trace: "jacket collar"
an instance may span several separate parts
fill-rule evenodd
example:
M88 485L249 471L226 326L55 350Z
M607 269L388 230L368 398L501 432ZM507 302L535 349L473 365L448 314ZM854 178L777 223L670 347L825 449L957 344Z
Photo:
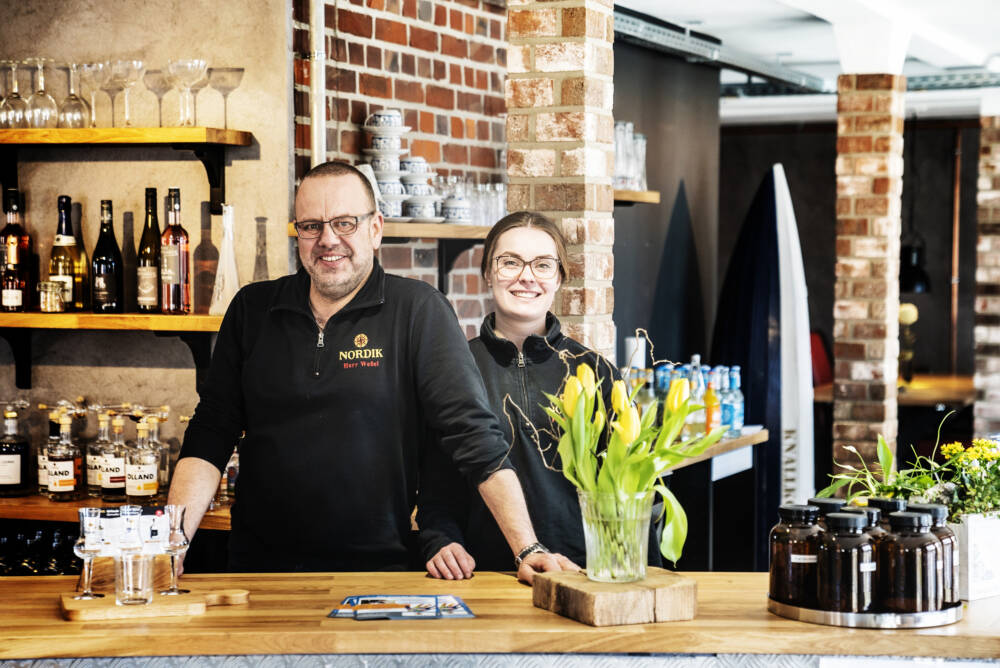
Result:
M312 311L309 304L309 294L311 279L304 267L300 267L290 281L283 282L273 306L270 310L285 309L304 313L312 318ZM373 261L373 269L365 283L353 299L334 315L334 318L344 313L383 304L385 300L385 274L377 257Z
M543 362L553 355L563 337L559 320L551 313L547 313L545 322L546 332L544 336L530 335L525 340L522 349L526 360L535 363ZM512 342L498 335L495 329L495 313L490 313L483 321L480 332L480 339L497 362L505 366L512 364L517 356L517 348Z

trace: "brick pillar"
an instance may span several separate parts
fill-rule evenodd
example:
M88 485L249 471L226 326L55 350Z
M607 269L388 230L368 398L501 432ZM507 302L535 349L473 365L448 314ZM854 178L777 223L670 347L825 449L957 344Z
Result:
M506 86L508 160L508 210L538 210L560 222L570 244L569 278L555 304L566 334L614 359L615 331L613 320L613 186L613 86L613 24L611 0L571 0L560 3L508 0L508 78Z
M978 229L974 339L975 343L975 372L974 381L978 396L974 409L974 434L980 436L1000 430L1000 116L981 117L980 151L977 193L978 215Z
M840 462L856 462L856 458L842 447L853 444L869 462L876 462L875 447L880 432L894 449L897 432L897 399L900 223L903 163L902 159L905 77L886 74L842 75L838 78L836 273L834 312L834 458Z

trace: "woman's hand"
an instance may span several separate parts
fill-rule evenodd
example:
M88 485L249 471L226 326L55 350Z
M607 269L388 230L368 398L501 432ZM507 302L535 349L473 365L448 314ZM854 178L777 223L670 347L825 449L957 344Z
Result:
M432 577L440 579L466 579L472 577L476 562L460 543L454 542L442 548L426 565L427 571Z

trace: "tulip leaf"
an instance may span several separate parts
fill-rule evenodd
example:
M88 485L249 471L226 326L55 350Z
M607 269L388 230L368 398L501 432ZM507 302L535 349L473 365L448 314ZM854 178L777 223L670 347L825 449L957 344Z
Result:
M662 483L655 485L654 489L663 497L665 522L662 531L660 546L661 554L676 566L677 561L681 558L683 547L686 540L688 529L688 521L684 509L668 487Z

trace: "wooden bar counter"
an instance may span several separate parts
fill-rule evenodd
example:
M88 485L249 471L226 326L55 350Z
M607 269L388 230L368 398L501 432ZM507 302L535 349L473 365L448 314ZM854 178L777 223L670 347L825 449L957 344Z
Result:
M0 578L0 658L203 655L474 653L693 654L747 654L928 656L972 659L1000 657L1000 597L969 603L963 620L951 626L907 631L845 629L785 620L765 611L767 573L698 573L698 613L693 621L596 628L532 607L531 590L508 574L484 572L467 581L435 581L420 573L187 575L180 584L199 589L249 588L252 597L246 606L210 607L204 615L129 621L67 622L60 617L58 594L72 590L76 579L69 576ZM476 619L372 621L326 618L331 608L348 594L453 594L462 597L476 615Z

